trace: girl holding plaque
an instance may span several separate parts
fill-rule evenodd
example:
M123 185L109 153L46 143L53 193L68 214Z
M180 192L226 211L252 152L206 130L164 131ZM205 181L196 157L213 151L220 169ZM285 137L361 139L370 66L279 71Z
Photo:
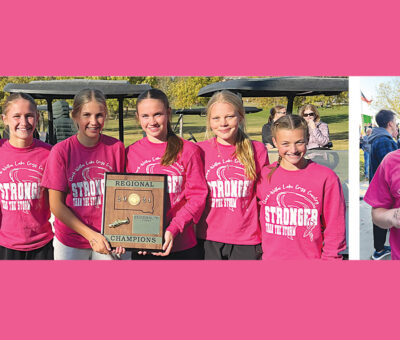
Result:
M22 93L14 93L7 98L3 106L2 117L5 125L9 127L9 140L5 139L0 140L0 192L1 202L0 225L0 259L11 260L22 260L26 259L49 260L53 259L53 247L52 242L53 234L49 220L50 214L48 195L47 191L43 189L41 183L45 165L51 149L50 145L33 138L34 133L39 117L35 101L30 95Z
M314 259L337 260L342 259L340 252L346 248L345 229L345 202L339 178L331 169L304 158L309 136L309 130L307 122L302 117L294 115L287 115L274 122L272 126L272 134L274 143L278 149L279 157L278 161L269 166L263 168L260 182L257 187L257 196L260 200L260 219L263 241L263 259Z
M179 138L173 131L170 124L171 110L167 97L163 92L157 89L151 89L141 94L137 101L137 118L143 130L147 136L131 145L127 149L127 172L133 173L168 174L168 188L169 200L166 215L168 228L167 226L164 236L163 252L148 254L144 253L140 254L133 253L133 259L150 258L162 257L168 259L199 259L199 254L193 224L198 222L202 214L207 193L207 187L204 179L203 164L199 148L193 143Z
M108 242L104 236L100 234L102 213L104 172L120 172L124 170L125 158L123 143L118 140L101 133L107 116L107 107L104 95L100 90L84 89L75 96L71 115L78 128L77 134L55 145L50 154L44 176L43 185L49 189L51 211L55 216L54 229L55 227L54 254L55 259L73 260L78 259L86 260L90 259L109 260L114 259L114 253L120 254L125 251L121 248L112 251Z
M262 254L261 247L261 235L259 223L256 195L256 183L262 168L265 164L269 164L267 151L263 143L250 140L244 131L245 111L241 98L229 91L222 91L214 94L209 101L207 107L207 134L212 131L215 137L211 139L198 143L203 152L205 163L205 175L209 190L205 211L197 227L197 235L203 244L205 259L226 260L260 259Z

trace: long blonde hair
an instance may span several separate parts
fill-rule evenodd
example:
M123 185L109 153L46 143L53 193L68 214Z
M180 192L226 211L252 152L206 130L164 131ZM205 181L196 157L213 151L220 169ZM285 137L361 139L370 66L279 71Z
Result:
M284 129L289 130L301 129L303 132L307 143L308 143L309 135L308 125L304 118L301 117L301 116L289 114L282 117L277 120L272 124L271 131L272 136L276 141L277 131ZM280 165L282 159L280 155L279 157L276 166L272 167L271 165L271 170L267 176L269 183L273 174Z
M210 99L206 107L207 117L207 128L206 135L208 139L211 134L210 120L211 110L214 104L219 103L226 103L232 105L234 109L239 115L241 119L238 129L235 142L235 151L232 156L237 158L244 167L246 177L251 180L256 180L257 177L253 146L250 139L245 132L245 110L241 98L235 94L227 90L222 90L224 91L214 93L214 94Z

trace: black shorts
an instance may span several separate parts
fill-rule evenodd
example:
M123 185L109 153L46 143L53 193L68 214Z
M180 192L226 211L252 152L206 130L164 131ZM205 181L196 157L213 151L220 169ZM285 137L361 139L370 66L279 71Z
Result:
M0 246L0 260L54 260L54 256L53 239L44 246L40 248L34 250L28 251L23 251L15 250Z
M130 257L134 260L197 260L201 259L200 250L198 246L197 245L194 247L190 248L186 250L176 252L172 252L167 256L156 256L151 254L143 255L139 255L136 251L132 251L132 257Z
M204 254L204 259L207 260L260 260L262 256L262 249L261 244L253 245L242 245L230 244L207 240L204 240L202 243L200 240L199 244L203 244Z

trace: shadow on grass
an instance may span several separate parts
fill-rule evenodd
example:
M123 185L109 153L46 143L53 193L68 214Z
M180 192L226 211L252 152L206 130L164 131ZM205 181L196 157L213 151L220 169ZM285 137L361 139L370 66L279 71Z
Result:
M348 121L349 117L347 114L338 114L340 115L325 116L321 117L321 121L322 121L328 124L332 123L336 123L344 121Z
M349 138L348 133L349 132L340 132L336 133L331 133L330 136L330 140L334 141L335 140L347 140Z

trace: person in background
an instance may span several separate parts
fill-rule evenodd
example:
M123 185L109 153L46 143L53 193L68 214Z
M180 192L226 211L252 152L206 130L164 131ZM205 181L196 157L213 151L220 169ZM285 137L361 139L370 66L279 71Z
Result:
M60 100L53 103L52 105L54 121L53 120L54 130L54 142L57 143L62 141L76 134L77 133L77 129L73 121L70 117L69 112L69 105L65 100Z
M364 155L364 176L368 181L369 177L369 167L370 159L371 145L368 140L372 132L372 128L367 128L365 136L362 136L360 145Z
M398 149L397 144L395 140L398 135L398 131L396 121L396 116L394 112L387 110L381 110L376 115L375 120L379 127L373 129L371 134L368 139L368 141L371 145L370 160L369 179L371 183L380 164L387 154ZM391 254L391 248L385 245L387 234L387 228L381 228L373 222L373 237L375 250L371 257L374 260L379 260ZM374 201L368 196L364 197L364 201L374 207Z
M262 129L262 141L266 146L268 150L273 149L274 145L272 140L271 129L272 123L281 117L287 114L287 112L286 107L281 105L277 105L270 110L270 115L268 121L268 123L263 126Z
M308 125L309 133L309 140L307 146L307 150L324 147L327 147L329 140L329 132L328 125L320 120L320 115L316 107L311 104L307 104L300 108L299 113L300 116L305 119Z

